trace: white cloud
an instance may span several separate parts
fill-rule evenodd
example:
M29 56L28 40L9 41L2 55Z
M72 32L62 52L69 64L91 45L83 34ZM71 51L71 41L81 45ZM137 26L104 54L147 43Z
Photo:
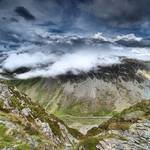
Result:
M81 72L87 72L91 70L92 68L96 68L99 65L104 66L111 65L115 63L120 63L119 58L114 56L107 56L104 54L100 53L96 50L97 51L86 51L82 50L84 51L80 51L70 54L66 54L64 55L54 63L47 68L45 69L39 69L33 70L29 72L15 76L18 78L23 79L40 76L45 77L52 77L63 74L67 73L68 71L72 71L72 73L77 74Z
M54 63L50 65L46 68L41 69L43 68L33 70L26 73L21 74L16 76L16 78L22 79L33 78L38 76L45 77L55 77L55 76L67 73L68 71L72 71L72 73L77 74L81 72L87 72L91 70L92 69L97 68L97 66L109 66L109 65L121 63L120 58L120 57L124 57L134 59L145 60L150 61L150 53L149 49L132 48L128 48L112 46L110 47L98 49L88 50L83 49L72 53L67 53L58 58Z
M116 36L115 42L116 41L122 40L127 41L135 41L140 42L143 38L142 37L138 37L133 34L128 34L126 35L120 35Z
M23 67L36 67L36 66L52 62L56 60L57 59L55 55L51 54L52 55L47 55L43 53L39 52L37 52L32 54L28 53L16 54L17 53L10 54L6 60L4 61L2 65L4 69L6 69L12 71L18 68Z
M112 41L112 39L107 37L103 35L104 34L99 32L95 34L91 37L94 39L103 40L101 41L110 42Z
M135 41L139 42L143 40L143 38L142 37L138 37L134 34L130 33L132 34L120 35L119 35L112 37L108 37L104 35L102 35L104 34L99 32L95 34L92 36L92 38L101 40L107 42L116 42L120 40L126 41L127 42L131 41Z
M31 68L31 71L21 74L16 74L16 78L24 79L34 77L40 76L45 77L52 77L63 74L67 73L68 71L72 71L72 73L77 74L81 72L87 72L92 69L96 69L98 65L99 66L106 66L121 63L120 57L126 57L126 58L142 60L146 61L150 61L150 48L135 48L120 46L116 46L118 45L113 43L118 40L122 39L126 41L130 40L134 40L139 41L143 38L137 37L133 34L125 35L121 36L109 37L104 36L102 33L98 33L91 37L71 36L51 35L50 39L51 39L56 47L51 49L49 44L44 46L37 46L29 45L30 47L24 45L19 49L19 54L17 54L18 51L14 51L10 53L7 53L8 57L2 63L2 68L12 71L18 68L23 67L27 67ZM60 43L71 41L78 40L87 41L89 40L95 44L89 42L87 45L86 41L81 48L75 46L71 49L67 47L57 47L57 41ZM109 41L111 44L96 44L94 39L97 39L105 41Z

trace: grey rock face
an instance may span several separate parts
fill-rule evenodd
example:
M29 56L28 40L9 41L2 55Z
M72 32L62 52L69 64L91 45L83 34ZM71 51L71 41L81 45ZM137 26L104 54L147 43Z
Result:
M123 131L117 132L119 133L115 135L116 137L105 139L104 140L99 142L100 143L96 145L96 148L99 150L149 150L150 148L150 122L149 120L145 120L145 121L138 123L133 124L129 129L130 130L125 131L121 132Z
M31 112L30 108L23 108L21 112L23 116L28 117L30 112Z

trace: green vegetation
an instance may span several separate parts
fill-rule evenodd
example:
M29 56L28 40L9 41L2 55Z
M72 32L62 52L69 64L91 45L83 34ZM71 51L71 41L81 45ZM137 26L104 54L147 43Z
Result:
M14 139L12 139L14 138L6 134L7 129L5 125L1 124L0 125L0 148L4 148L5 146L10 147Z
M82 140L80 142L77 146L77 149L81 148L81 147L86 150L97 150L96 145L100 142L98 141L102 141L106 138L111 138L115 137L119 139L123 138L121 139L126 140L125 138L119 136L118 138L118 135L112 134L104 134L106 135L96 136L87 136Z
M21 144L17 146L16 150L30 150L31 149L29 145L30 144Z
M131 112L142 111L143 113L143 117L148 118L150 118L150 100L143 100L142 102L136 104L136 105L129 107L131 108L126 109L120 113L115 114L112 118L107 121L103 123L97 128L92 128L92 129L88 131L87 135L95 135L102 132L103 131L111 129L126 130L131 126L129 125L131 125L139 120L141 116L137 116L137 118L125 119L125 116L128 114L133 113Z
M94 116L92 117L105 116L111 116L115 114L116 114L116 112L108 111L109 110L104 107L103 108L98 110L98 109L95 111L91 110L89 106L91 104L87 102L85 104L85 102L73 100L71 104L68 106L66 107L65 105L62 109L62 107L57 109L54 113L55 115L59 117L67 115L79 117L90 117Z
M14 130L14 133L12 135L8 133L8 129L9 130L4 124L0 124L0 149L5 148L10 148L15 146L15 149L18 150L22 150L22 149L26 150L30 150L30 145L26 143L25 144L23 140L21 141L17 141L15 135L14 136L15 132Z
M101 99L102 99L102 104L98 104L100 108L96 108L96 111L94 106L93 110L91 107L91 103L88 101L82 100L78 100L73 96L68 96L64 94L60 84L58 82L54 81L54 83L49 84L51 85L46 84L45 80L40 78L36 78L38 79L30 79L23 81L25 80L17 80L9 81L7 82L11 85L15 85L19 90L24 92L32 98L32 100L37 102L44 108L45 108L48 113L50 113L54 114L59 117L59 116L63 115L80 116L109 116L114 114L116 112L112 112L112 110L106 106L105 105L105 95L111 95L108 93L104 94Z
M83 138L84 138L84 134L83 136L78 130L72 128L68 128L67 126L67 128L69 132L70 134L71 132L71 135L74 135L72 136L79 140Z
M96 145L98 144L99 140L98 138L89 137L87 138L80 142L80 143L77 149L81 146L82 148L83 146L85 150L96 150Z

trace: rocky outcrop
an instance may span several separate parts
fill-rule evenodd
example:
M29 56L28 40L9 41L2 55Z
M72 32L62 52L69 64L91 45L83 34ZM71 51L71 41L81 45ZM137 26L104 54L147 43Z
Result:
M105 150L129 150L133 149L138 150L142 150L142 149L146 150L150 149L150 100L146 100L148 101L143 101L131 107L116 115L106 122L101 124L98 128L94 128L88 131L87 137L84 139L86 140L81 142L79 148L82 149L86 150L90 149Z
M32 102L30 98L26 95L22 93L21 93L15 88L6 84L1 82L0 85L0 131L3 133L1 134L0 135L1 138L1 135L4 141L0 141L0 149L5 148L16 149L23 146L24 145L30 149L35 149L41 147L40 149L46 149L51 146L51 149L64 149L68 147L73 147L73 146L78 140L82 135L77 131L66 126L63 122L52 115L48 115L45 111L41 106L37 104ZM6 137L9 136L9 134L11 138L8 142Z
M119 149L125 150L129 150L133 149L138 150L142 150L142 149L146 150L150 149L150 120L145 120L143 121L139 121L139 122L132 125L131 125L129 129L124 131L117 131L119 132L113 131L109 132L109 134L115 134L112 137L104 139L97 144L96 147L97 149L102 150L121 150Z

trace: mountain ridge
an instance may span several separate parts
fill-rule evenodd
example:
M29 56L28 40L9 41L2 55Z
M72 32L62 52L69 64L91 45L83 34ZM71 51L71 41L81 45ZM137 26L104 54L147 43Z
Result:
M32 102L30 98L25 94L19 92L16 88L12 86L6 81L1 81L0 84L0 148L10 149L14 150L23 149L38 149L45 150L50 148L53 150L58 150L62 149L67 150L81 150L79 149L88 150L111 150L112 148L116 150L123 149L149 149L150 147L149 143L150 137L149 131L150 129L150 100L142 100L138 103L122 111L115 114L109 119L105 121L98 126L91 129L84 135L74 129L69 128L65 123L53 115L47 114L45 110L38 103Z

